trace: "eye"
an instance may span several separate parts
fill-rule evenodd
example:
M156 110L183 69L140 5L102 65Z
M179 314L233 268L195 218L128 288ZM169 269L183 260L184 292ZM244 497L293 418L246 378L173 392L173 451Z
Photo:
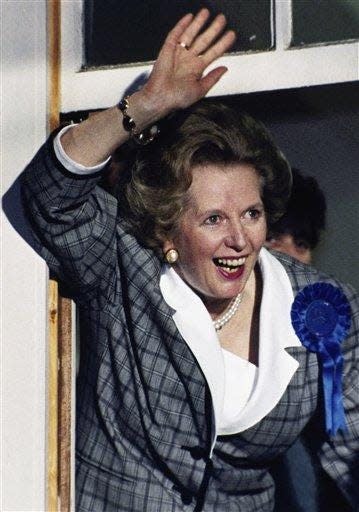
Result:
M219 223L221 219L220 215L216 214L213 214L206 219L204 223L207 225L215 225Z
M251 219L256 219L262 216L262 211L256 208L251 208L246 212L245 217Z
M309 245L306 241L299 239L301 240L295 240L295 244L297 247L299 249L303 251L307 250L309 249Z

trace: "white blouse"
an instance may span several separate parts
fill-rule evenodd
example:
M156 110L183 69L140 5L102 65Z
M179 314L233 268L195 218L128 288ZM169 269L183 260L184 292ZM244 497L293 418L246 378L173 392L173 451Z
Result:
M160 288L165 301L175 310L173 318L179 331L197 360L207 381L212 397L215 426L212 448L218 435L234 434L245 430L256 424L274 408L284 393L299 364L284 348L301 345L290 322L290 309L294 298L290 281L284 268L276 258L263 248L259 255L259 263L263 280L263 289L259 325L259 361L258 368L221 348L211 317L201 300L170 266L164 264L160 281Z
M229 430L236 429L237 420L240 416L243 409L248 402L253 391L258 377L258 368L252 363L240 357L233 353L222 348L222 352L224 360L225 376L225 387L223 408L221 417L219 419L218 432L221 433Z

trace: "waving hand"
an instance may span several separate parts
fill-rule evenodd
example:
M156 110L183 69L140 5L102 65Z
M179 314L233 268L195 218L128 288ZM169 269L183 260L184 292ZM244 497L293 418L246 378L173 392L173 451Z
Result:
M189 14L182 18L169 33L160 52L152 72L143 92L150 96L153 101L157 102L170 111L179 108L185 108L205 96L227 70L224 66L219 66L205 74L206 68L225 53L232 45L235 39L235 34L232 30L224 32L226 20L223 14L217 16L207 28L203 30L210 14L207 9L203 9L195 16Z

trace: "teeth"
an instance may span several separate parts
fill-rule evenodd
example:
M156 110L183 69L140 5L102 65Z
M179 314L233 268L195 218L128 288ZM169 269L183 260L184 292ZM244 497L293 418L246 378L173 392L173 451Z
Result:
M230 270L236 270L237 267L243 265L245 261L245 259L243 256L242 258L232 259L223 259L219 258L216 260L219 265L227 268Z

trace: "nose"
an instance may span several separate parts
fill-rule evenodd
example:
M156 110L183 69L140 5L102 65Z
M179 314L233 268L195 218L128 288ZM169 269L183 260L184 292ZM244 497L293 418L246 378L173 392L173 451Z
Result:
M226 246L236 250L238 252L243 250L247 246L248 242L248 238L245 229L239 220L238 222L233 223L232 222L228 228L228 231L226 235L225 242Z

